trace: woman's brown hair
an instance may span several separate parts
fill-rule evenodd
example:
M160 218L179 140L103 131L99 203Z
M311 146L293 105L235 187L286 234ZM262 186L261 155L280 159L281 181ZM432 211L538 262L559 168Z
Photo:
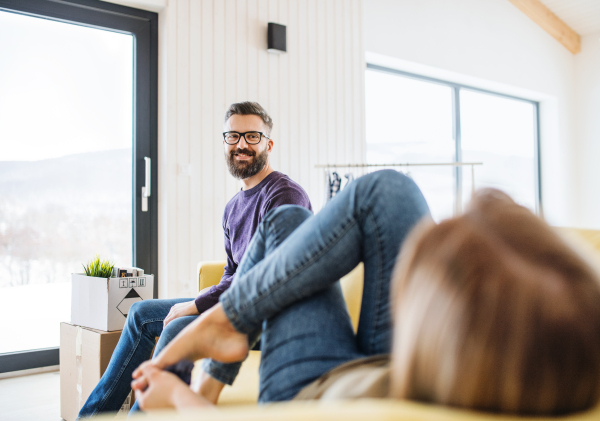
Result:
M498 190L486 189L475 194L468 211L462 216L439 223L422 222L414 231L404 246L392 279L392 303L394 322L391 393L393 397L419 400L460 407L517 414L559 414L583 410L594 406L600 398L600 283L597 273L580 258L547 224Z

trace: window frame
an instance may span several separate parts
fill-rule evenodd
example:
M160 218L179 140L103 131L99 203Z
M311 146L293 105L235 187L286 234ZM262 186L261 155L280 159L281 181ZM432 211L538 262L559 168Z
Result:
M542 194L541 165L540 140L540 123L539 102L532 100L499 92L484 89L472 86L421 75L396 69L369 63L367 63L366 70L376 71L388 74L392 74L446 86L452 88L452 107L453 129L453 136L455 143L455 162L460 162L462 158L461 129L460 112L460 90L464 89L492 95L515 100L523 101L533 105L534 109L534 161L537 168L535 172L536 180L536 211L540 216L543 215ZM460 212L462 208L462 167L458 166L454 169L455 181L455 211Z
M132 179L132 253L133 265L144 268L146 272L154 274L154 298L158 297L158 106L158 14L98 0L0 0L0 11L19 14L132 35L134 39L133 106ZM0 354L0 373L4 373L57 365L59 364L59 347ZM141 190L145 183L145 157L151 158L151 194L148 200L148 211L141 212Z

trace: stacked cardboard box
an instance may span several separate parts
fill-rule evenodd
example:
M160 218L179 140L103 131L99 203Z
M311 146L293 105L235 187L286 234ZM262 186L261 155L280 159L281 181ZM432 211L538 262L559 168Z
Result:
M107 332L65 323L61 323L60 338L60 381L61 403L61 417L67 421L75 421L80 410L105 371L122 332L120 331ZM128 412L131 404L132 394L123 403L122 412Z
M104 278L92 277L81 274L72 274L72 283L71 323L61 323L60 359L61 402L61 417L67 421L74 421L83 405L99 381L106 369L119 339L131 306L136 302L153 298L154 282L154 275L146 275L138 268L124 272L124 277ZM132 393L123 404L122 412L128 412L132 403Z

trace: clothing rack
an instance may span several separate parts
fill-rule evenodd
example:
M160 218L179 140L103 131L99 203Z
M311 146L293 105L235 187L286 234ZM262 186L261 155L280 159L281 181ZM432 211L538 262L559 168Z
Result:
M380 167L390 168L397 167L416 167L439 166L461 167L470 166L471 168L471 189L473 193L475 190L475 178L474 167L482 165L484 164L481 162L447 162L443 163L401 163L379 164L319 164L315 165L315 168L321 168L325 170L324 172L327 173L332 169L343 168L359 168L364 169ZM460 206L461 200L457 200L456 211L460 211ZM459 188L458 196L460 197L460 192L461 186Z
M453 166L457 167L462 166L469 166L484 165L480 162L453 162L451 163L404 163L382 164L319 164L315 165L315 168L335 168L342 167L340 168L357 167L361 168L366 167L385 167L408 166Z
M333 168L357 168L380 167L407 167L414 166L412 167L425 166L451 166L456 167L471 166L472 186L472 191L474 191L474 167L480 165L484 164L481 162L452 162L450 163L404 163L382 164L319 164L315 165L315 168L322 168L326 169Z

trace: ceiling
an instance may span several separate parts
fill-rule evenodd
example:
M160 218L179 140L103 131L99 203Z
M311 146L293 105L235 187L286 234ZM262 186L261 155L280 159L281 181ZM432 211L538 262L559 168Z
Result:
M545 5L571 28L581 36L596 32L600 32L600 0L539 0Z

